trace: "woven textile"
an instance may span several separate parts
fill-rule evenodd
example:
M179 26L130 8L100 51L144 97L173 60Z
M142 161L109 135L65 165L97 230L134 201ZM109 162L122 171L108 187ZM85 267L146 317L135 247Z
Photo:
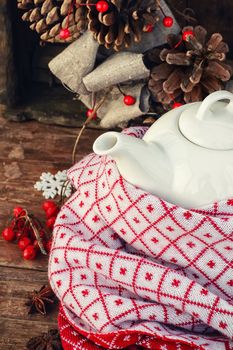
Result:
M92 153L69 170L69 177L77 190L63 207L55 224L54 239L49 262L49 277L51 285L61 302L59 324L64 350L93 349L120 349L135 345L132 349L185 350L189 349L224 350L233 349L233 271L233 199L214 204L201 210L187 210L165 201L129 184L121 177L113 160L109 157L101 157ZM131 135L141 138L146 128L136 128L125 131Z

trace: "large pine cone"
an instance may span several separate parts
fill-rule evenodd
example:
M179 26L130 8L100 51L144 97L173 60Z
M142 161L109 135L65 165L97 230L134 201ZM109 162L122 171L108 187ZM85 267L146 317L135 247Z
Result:
M109 7L108 11L104 13L98 13L95 6L90 5L97 2L97 0L87 0L86 2L88 9L88 27L90 31L92 31L96 40L107 48L114 48L114 50L118 51L125 47L129 47L132 41L139 42L141 41L142 32L146 30L146 25L150 24L154 25L159 19L158 14L159 5L157 0L108 0Z
M40 35L41 40L54 43L55 42L71 42L78 38L86 25L86 6L79 6L79 4L85 3L85 0L76 0L75 5L73 0L18 0L18 8L24 10L24 13L22 19L31 23L30 28L37 31ZM64 40L60 38L60 31L65 28L68 28L71 34L70 37Z
M145 55L145 62L154 64L151 74L148 86L156 101L161 103L165 106L173 102L174 100L189 103L203 100L209 93L223 89L225 84L231 77L233 72L232 67L225 63L226 58L226 54L229 50L220 33L214 33L208 41L207 36L207 31L201 26L183 28L183 32L189 30L193 31L194 36L189 36L187 41L182 41L181 36L169 35L168 39L168 43L171 49L166 48L161 51L155 49Z

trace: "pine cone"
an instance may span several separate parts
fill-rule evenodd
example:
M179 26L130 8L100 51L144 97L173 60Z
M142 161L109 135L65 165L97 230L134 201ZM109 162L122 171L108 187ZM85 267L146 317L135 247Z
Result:
M53 42L71 42L75 40L80 36L86 25L86 6L78 6L86 2L85 0L76 0L75 5L73 0L18 0L18 8L24 11L22 18L25 21L30 22L30 28L37 31L42 41ZM70 37L64 40L60 38L60 31L65 28L68 28L71 34Z
M92 31L96 40L107 48L114 48L114 50L119 51L125 47L129 47L132 41L139 42L141 41L142 32L146 30L146 25L150 24L154 25L158 20L158 4L157 0L108 0L109 7L108 11L103 13L98 13L95 6L90 5L97 2L97 0L87 0L86 3L88 8L88 12L87 16L88 20L88 27L90 31Z
M220 33L214 33L210 38L206 40L207 32L204 28L200 26L194 27L184 27L183 32L189 30L193 31L194 35L188 37L188 41L182 41L181 36L169 35L168 39L168 43L171 49L166 48L161 51L154 49L144 56L145 62L154 64L151 73L148 85L150 90L156 101L161 103L166 106L170 104L173 100L189 103L203 100L209 93L223 89L226 82L230 79L233 72L231 66L225 63L226 58L226 54L229 50Z

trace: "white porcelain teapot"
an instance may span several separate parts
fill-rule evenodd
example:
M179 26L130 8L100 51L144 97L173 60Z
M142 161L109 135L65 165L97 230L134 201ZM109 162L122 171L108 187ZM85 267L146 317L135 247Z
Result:
M191 103L172 110L167 113L151 126L142 139L138 139L130 136L115 132L108 132L100 136L93 145L94 152L99 155L110 155L115 161L122 176L129 182L171 203L187 208L200 208L217 201L233 197L233 94L227 91L218 91L211 94L202 102Z

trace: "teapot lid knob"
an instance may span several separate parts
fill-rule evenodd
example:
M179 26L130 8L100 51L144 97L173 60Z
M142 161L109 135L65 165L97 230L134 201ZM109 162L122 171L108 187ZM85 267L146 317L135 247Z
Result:
M233 150L233 94L224 90L222 91L217 91L211 94L201 103L194 103L188 108L183 111L179 119L179 128L182 134L191 142L205 148L217 150ZM229 100L229 102L224 101L220 102L222 100Z

